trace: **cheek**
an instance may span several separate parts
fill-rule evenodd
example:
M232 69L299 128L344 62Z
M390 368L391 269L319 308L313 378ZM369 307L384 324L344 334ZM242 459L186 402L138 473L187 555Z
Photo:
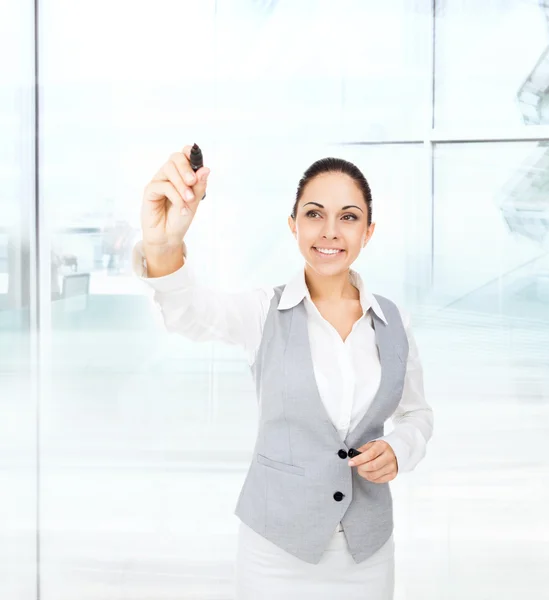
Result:
M316 238L318 235L318 227L313 223L303 221L300 222L296 231L298 232L297 234L300 241L304 242L304 243Z
M300 232L300 241L302 247L309 248L313 245L318 242L319 236L319 232L313 229L309 228L308 230Z

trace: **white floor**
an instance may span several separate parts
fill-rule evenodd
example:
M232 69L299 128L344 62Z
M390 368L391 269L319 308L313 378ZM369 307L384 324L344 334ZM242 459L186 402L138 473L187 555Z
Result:
M251 379L242 365L220 364L214 372L194 373L163 371L148 363L144 370L121 367L115 357L103 356L112 369L82 368L79 372L54 370L41 403L39 600L133 600L232 599L237 520L232 514L254 442L255 407ZM425 459L413 473L400 476L391 484L395 500L397 560L397 600L515 600L519 598L549 599L549 376L549 329L525 322L508 325L489 318L447 314L441 319L417 323L416 334L423 358L427 395L435 411L435 433ZM32 600L36 599L35 562L35 430L29 424L32 404L1 402L0 449L0 596L1 600ZM27 389L15 375L4 374L0 388L12 398L24 399ZM103 349L105 355L119 351L115 341Z

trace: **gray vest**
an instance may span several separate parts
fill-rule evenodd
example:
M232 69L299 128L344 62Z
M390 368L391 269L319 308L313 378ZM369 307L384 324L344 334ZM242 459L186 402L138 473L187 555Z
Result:
M234 514L256 532L287 552L311 564L318 564L340 520L353 560L358 563L373 555L389 538L393 530L393 510L392 497L388 483L375 484L358 475L357 468L348 466L347 452L384 435L384 423L393 414L401 399L408 355L408 342L398 309L394 303L381 296L375 295L387 320L388 326L371 310L382 373L379 389L364 417L342 442L321 400L314 373L308 333L307 313L303 300L293 308L282 310L277 308L284 286L277 286L272 299L256 360L251 369L255 381L259 412L258 434L252 461L241 491Z

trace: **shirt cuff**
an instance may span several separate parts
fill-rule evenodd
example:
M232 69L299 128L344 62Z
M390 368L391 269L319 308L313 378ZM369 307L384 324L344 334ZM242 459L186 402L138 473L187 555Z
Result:
M187 248L185 242L183 242L183 255L185 258L185 264L178 270L168 275L152 278L147 276L147 267L145 258L142 247L144 242L140 241L135 244L132 253L132 269L134 274L148 285L158 292L168 292L183 289L191 286L195 284L195 276L190 265L187 264Z

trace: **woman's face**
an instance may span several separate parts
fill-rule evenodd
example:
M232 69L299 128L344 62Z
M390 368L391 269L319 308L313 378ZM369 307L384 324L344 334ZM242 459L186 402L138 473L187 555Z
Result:
M361 191L352 178L342 173L335 172L318 175L306 185L297 208L295 221L289 216L289 225L298 243L299 249L308 264L317 272L324 275L333 275L347 270L356 259L373 234L375 227L375 222L368 227L367 207ZM323 254L319 249L336 249L341 251L334 254Z

